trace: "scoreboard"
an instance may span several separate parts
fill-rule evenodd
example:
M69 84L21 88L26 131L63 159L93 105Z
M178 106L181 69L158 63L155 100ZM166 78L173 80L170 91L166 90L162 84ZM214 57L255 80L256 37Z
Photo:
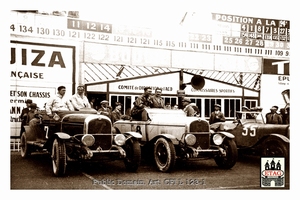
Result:
M251 46L260 47L285 49L289 49L290 35L290 22L287 20L280 20L259 18L247 17L230 15L214 13L212 15L212 19L218 23L223 31L223 44L237 45L244 46Z
M13 35L19 35L72 40L76 40L108 44L164 49L184 51L215 53L238 55L247 55L277 58L289 58L290 54L290 21L286 20L269 19L240 16L216 13L211 13L210 28L203 27L203 31L191 32L178 25L177 29L171 30L157 30L152 28L138 27L107 23L104 21L92 21L76 18L72 18L56 16L45 16L37 14L27 14L11 11L11 16L10 33ZM201 26L201 23L194 25Z

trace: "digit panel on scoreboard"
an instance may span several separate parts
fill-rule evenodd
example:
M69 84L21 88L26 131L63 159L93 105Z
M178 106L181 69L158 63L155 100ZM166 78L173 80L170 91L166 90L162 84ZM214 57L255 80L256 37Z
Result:
M230 15L224 14L212 13L212 19L216 21L217 23L216 27L219 27L218 33L224 33L222 40L223 44L230 45L235 45L255 47L268 48L272 48L289 49L290 35L290 21L286 20L269 19ZM226 30L220 30L226 26Z

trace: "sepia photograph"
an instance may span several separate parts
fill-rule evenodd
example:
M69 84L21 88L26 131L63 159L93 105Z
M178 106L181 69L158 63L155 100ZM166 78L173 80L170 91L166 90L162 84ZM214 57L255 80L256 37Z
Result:
M53 3L47 6L39 1L30 4L10 5L7 11L5 30L9 30L6 53L10 60L6 75L9 85L5 95L9 93L8 110L10 120L5 140L10 140L8 155L9 163L8 188L10 192L34 190L44 190L51 191L63 190L98 191L114 190L126 192L144 191L151 192L164 191L173 192L211 195L215 191L274 191L286 194L297 186L291 182L296 171L291 169L292 158L290 140L290 130L291 72L291 34L296 24L292 15L286 9L290 1L285 2L286 8L279 5L284 1L255 1L251 2L235 1L92 1L86 0L67 4ZM234 199L233 195L229 194L228 199ZM136 193L143 196L147 193Z

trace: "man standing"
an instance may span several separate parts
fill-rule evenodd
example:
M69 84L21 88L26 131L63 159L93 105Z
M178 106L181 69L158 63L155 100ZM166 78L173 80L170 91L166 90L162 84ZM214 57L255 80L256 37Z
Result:
M77 93L72 96L71 100L72 106L73 104L74 109L78 111L79 110L82 108L91 108L91 106L87 98L84 93L84 91L85 91L83 86L78 86L77 89Z
M22 121L21 123L20 138L22 134L25 131L24 124L25 126L27 121L29 109L32 102L32 100L30 99L28 99L25 101L26 107L22 109L21 114L19 117Z
M164 100L161 96L162 92L162 89L161 88L157 88L155 89L155 93L152 97L151 95L152 104L151 108L164 108L165 105Z
M282 119L281 115L277 113L278 107L279 106L272 106L270 109L271 112L267 113L266 116L266 123L269 124L282 124Z
M152 104L153 103L150 97L152 93L152 91L151 87L145 87L144 89L144 93L137 98L134 103L134 106L131 111L131 117L136 120L138 120L147 121L148 119L147 113L145 109L146 108L150 108L150 107Z
M65 97L66 90L65 86L59 86L58 89L58 93L52 98L47 102L46 107L46 112L49 117L53 117L53 112L62 111L74 111L74 109L71 103L68 98Z
M214 107L215 111L214 109L214 112L211 113L209 123L212 124L218 122L225 122L226 118L225 120L224 114L220 111L221 107L219 104L215 104Z
M121 109L122 111L122 104L120 102L116 102L115 104L116 106L114 110L112 111L111 116L111 120L113 124L114 122L119 120L123 118L125 116L123 115Z
M191 117L189 116L194 116L195 111L194 110L192 106L190 105L191 101L190 98L186 97L185 96L182 100L183 110L186 114L186 116Z
M101 106L98 110L99 114L104 115L110 118L111 120L111 113L112 111L110 105L109 107L109 102L106 100L104 100L100 102L101 105L99 106Z

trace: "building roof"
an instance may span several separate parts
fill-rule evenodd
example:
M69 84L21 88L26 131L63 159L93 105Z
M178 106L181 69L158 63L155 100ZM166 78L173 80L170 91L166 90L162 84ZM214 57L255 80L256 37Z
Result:
M123 79L143 77L153 75L170 73L174 72L178 72L181 70L176 68L171 68L151 66L140 66L120 65L114 64L92 63L83 63L83 67L85 83L87 84L103 82L119 80ZM211 80L244 87L248 89L256 90L260 90L260 80L261 74L253 73L248 73L220 71L204 70L200 69L183 69L183 72L193 75L200 75L207 79Z

